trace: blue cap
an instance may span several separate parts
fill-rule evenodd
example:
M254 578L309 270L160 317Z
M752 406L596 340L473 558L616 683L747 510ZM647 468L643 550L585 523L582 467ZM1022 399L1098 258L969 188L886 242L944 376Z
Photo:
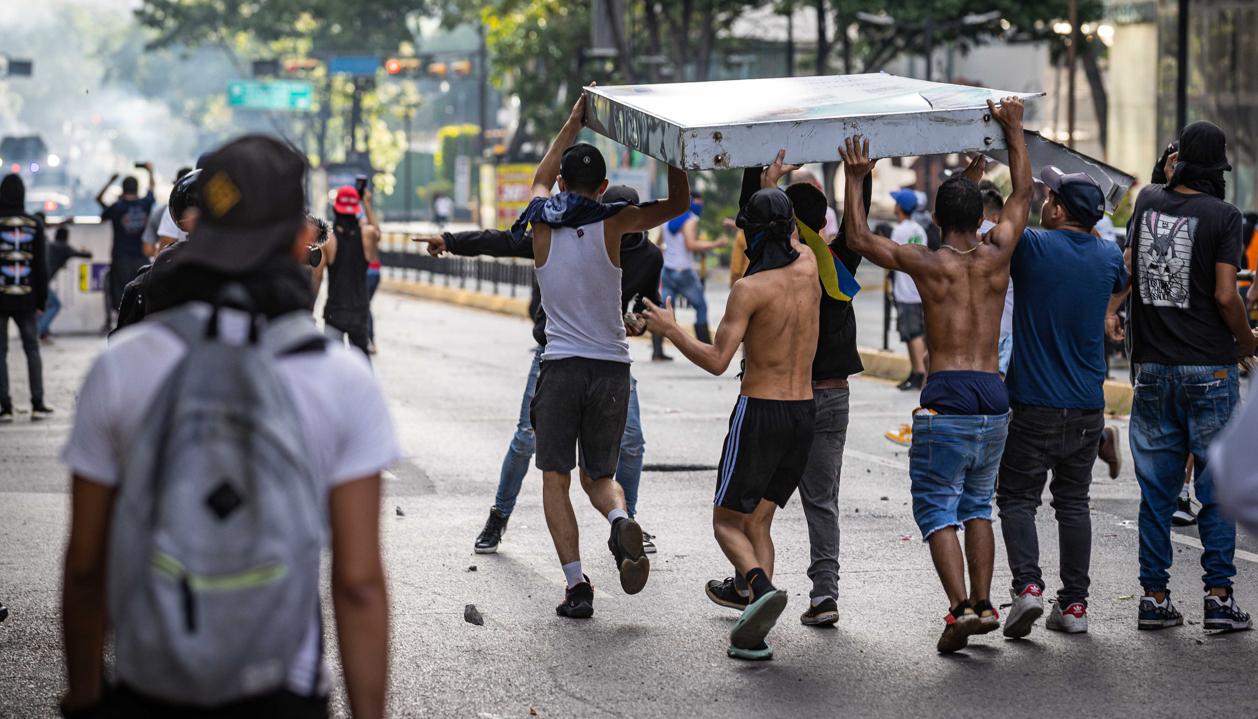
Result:
M918 199L915 191L910 189L902 189L890 193L897 206L905 213L911 213L918 207Z

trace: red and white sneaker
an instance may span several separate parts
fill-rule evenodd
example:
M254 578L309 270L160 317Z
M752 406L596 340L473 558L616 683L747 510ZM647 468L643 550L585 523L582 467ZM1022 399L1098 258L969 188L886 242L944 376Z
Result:
M1088 629L1088 623L1086 606L1080 602L1075 602L1068 605L1063 609L1060 603L1053 601L1050 615L1046 621L1046 628L1053 631L1068 633L1085 633Z
M1030 634L1034 624L1043 614L1044 608L1041 588L1034 584L1029 584L1020 592L1010 591L1013 600L1008 612L1003 632L1004 636L1012 638L1023 638Z
M937 651L941 653L952 653L967 647L969 637L980 630L980 619L973 609L966 607L959 617L950 612L945 615L945 628L937 644Z

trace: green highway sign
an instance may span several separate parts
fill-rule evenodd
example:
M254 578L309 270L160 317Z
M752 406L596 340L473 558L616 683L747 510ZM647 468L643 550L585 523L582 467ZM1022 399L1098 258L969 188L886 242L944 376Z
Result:
M227 88L229 106L245 109L292 111L310 111L313 101L313 84L306 81L274 80L261 81L251 80L230 81Z

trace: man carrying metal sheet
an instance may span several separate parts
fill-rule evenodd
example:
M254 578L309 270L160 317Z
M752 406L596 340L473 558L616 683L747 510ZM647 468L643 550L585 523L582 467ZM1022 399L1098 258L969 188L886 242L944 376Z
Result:
M809 459L815 422L812 364L817 344L821 288L815 255L797 240L792 201L775 184L783 173L782 154L766 172L766 187L752 194L740 210L737 223L747 236L749 265L746 275L735 284L712 344L702 342L681 330L671 309L647 303L648 329L665 336L693 363L717 376L724 373L742 343L747 351L739 398L731 415L714 498L713 527L718 544L750 590L746 608L730 633L729 656L744 659L770 659L773 651L764 640L787 604L787 594L772 585L775 555L770 530L776 508L784 506L797 488Z
M914 515L930 551L950 605L937 650L952 653L965 647L970 636L999 628L999 617L989 598L994 559L992 496L1009 423L1009 398L998 371L997 344L1011 257L1027 221L1033 181L1022 125L1023 101L1007 96L998 105L988 102L990 112L1003 128L1008 145L1013 191L1002 210L999 223L984 236L977 235L984 210L978 185L961 175L942 183L935 199L935 218L944 233L941 250L933 252L923 245L900 245L871 232L860 196L862 181L873 169L868 139L848 138L840 149L847 177L845 223L849 246L883 268L909 273L923 298L932 371L914 415L910 467ZM959 528L967 530L964 554L956 535ZM965 578L967 560L970 576L968 593Z

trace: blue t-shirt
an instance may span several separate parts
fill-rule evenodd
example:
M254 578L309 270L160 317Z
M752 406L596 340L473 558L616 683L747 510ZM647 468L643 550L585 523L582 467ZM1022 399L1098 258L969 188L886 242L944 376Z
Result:
M154 194L150 191L146 195L133 200L119 199L102 212L102 220L111 222L113 229L112 255L143 255L143 235L149 216L153 209L155 202Z
M1125 285L1127 274L1121 252L1115 243L1070 230L1026 229L1014 253L1011 264L1011 278L1014 286L1013 353L1006 381L1012 403L1063 409L1101 409L1105 406L1103 383L1106 375L1105 352L1105 315L1110 297Z

